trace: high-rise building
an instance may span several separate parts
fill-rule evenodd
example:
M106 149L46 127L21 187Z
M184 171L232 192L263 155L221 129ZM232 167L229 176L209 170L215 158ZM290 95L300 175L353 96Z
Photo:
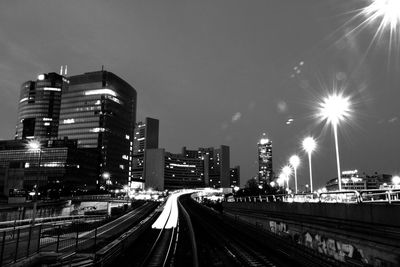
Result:
M272 141L266 137L264 132L263 136L258 143L258 155L259 171L258 176L260 185L261 184L266 183L270 183L273 179L272 158Z
M100 185L106 184L119 186L128 184L131 177L129 173L132 166L133 140L133 136L136 117L136 103L137 97L135 89L122 79L116 75L110 72L102 70L69 77L69 86L63 91L61 103L59 134L59 138L67 137L70 139L76 139L78 143L78 148L97 148L100 154L99 165L100 172L98 181Z
M182 153L176 154L167 152L163 149L147 149L145 156L145 184L146 188L150 188L162 190L169 189L195 188L200 187L230 188L229 148L228 146L222 146L218 148L200 148L197 150L189 150L184 147L182 149Z
M165 168L164 183L164 187L168 189L196 188L200 187L204 187L204 161L196 157L192 158L188 157L184 154L176 154L165 152Z
M230 186L230 150L229 146L221 145L220 147L214 150L214 167L215 165L214 171L219 174L219 182L218 180L219 186L216 187L227 188L231 187Z
M236 166L232 168L230 168L230 187L234 187L238 186L239 188L240 184L240 166Z
M134 133L133 148L131 177L131 187L143 189L146 175L145 174L145 163L146 154L148 149L154 149L158 148L159 130L159 120L151 118L146 118L144 122L138 122L135 127Z
M197 150L188 150L187 151L185 147L182 153L189 157L198 158L204 160L205 173L204 178L205 186L217 188L221 187L226 188L230 187L230 151L229 146L222 145L218 148L212 148L214 147L206 148L200 148L196 151Z
M39 74L36 81L28 81L22 84L20 94L18 110L18 119L16 129L15 139L23 139L27 138L46 139L57 138L59 123L60 108L62 92L67 88L68 80L63 76L53 72L51 73L43 74Z

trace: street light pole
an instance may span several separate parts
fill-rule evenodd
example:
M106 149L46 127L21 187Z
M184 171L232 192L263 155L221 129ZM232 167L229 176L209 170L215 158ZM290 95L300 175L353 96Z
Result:
M291 175L292 171L290 166L287 165L283 167L282 171L285 176L285 179L287 184L287 188L286 190L288 194L289 192L289 176Z
M333 126L335 142L336 157L337 163L338 182L338 186L340 192L342 189L341 176L341 172L339 156L338 138L337 135L337 124L334 124Z
M303 141L302 146L303 144L303 149L307 152L309 161L310 182L310 187L311 193L313 193L313 189L312 172L311 157L311 153L315 150L316 146L316 143L313 137L306 137Z
M294 170L295 184L295 191L296 195L298 193L297 178L297 167L299 166L300 162L300 160L298 156L296 155L294 155L290 157L289 161L292 166Z
M312 151L308 152L309 166L309 170L310 186L310 191L312 194L313 190L313 186L312 171L311 156L311 152Z
M335 146L337 167L338 179L338 188L340 192L342 190L341 177L340 163L339 154L338 139L337 128L340 121L346 120L350 116L351 110L350 105L350 97L345 97L340 93L334 93L323 99L323 101L319 106L319 111L318 115L321 119L326 121L331 124L334 132Z

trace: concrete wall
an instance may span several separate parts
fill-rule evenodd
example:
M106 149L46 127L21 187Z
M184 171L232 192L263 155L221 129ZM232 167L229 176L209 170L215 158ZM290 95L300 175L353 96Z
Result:
M225 212L232 214L265 230L284 237L324 255L346 263L371 266L394 267L400 266L400 205L378 204L350 204L328 203L311 203L255 202L244 202L234 203L223 203Z
M227 207L249 208L257 210L262 210L271 212L297 214L322 217L335 219L338 220L350 221L395 227L400 227L400 205L372 204L351 204L329 203L286 203L280 202L258 203L242 202L240 203L224 203Z

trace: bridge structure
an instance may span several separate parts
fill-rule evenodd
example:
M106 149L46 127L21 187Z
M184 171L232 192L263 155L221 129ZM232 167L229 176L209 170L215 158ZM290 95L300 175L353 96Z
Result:
M110 194L107 194L103 195L82 195L65 198L66 200L70 200L73 202L107 202L122 203L126 203L132 201L127 197L111 197L111 195Z

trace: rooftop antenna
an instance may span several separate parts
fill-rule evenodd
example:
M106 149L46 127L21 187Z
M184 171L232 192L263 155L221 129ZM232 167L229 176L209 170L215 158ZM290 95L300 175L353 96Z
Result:
M61 66L60 73L61 76L63 73L63 66Z
M67 76L67 64L65 67L65 76Z

